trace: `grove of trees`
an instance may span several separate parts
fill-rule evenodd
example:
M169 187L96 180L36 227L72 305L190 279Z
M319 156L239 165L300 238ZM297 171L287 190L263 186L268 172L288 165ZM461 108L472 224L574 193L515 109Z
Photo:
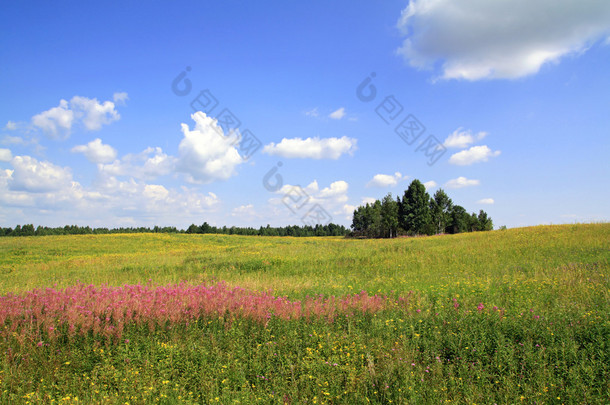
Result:
M470 214L460 205L455 205L446 193L441 189L437 190L432 197L427 193L424 185L417 179L412 181L402 198L397 197L395 201L390 193L381 200L377 200L373 203L358 207L354 212L351 228L353 236L357 237L378 238L391 238L400 235L430 235L444 233L454 234L463 232L488 231L493 229L493 222L486 212L481 209L478 215L474 213Z

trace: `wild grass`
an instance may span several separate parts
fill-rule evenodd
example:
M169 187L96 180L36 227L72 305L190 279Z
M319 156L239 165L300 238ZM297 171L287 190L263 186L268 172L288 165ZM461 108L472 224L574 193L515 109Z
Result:
M609 403L610 357L610 224L579 224L394 240L353 240L337 238L290 238L153 234L0 238L0 350L4 353L0 373L0 403L150 403ZM377 303L368 310L338 309L352 297L367 297ZM217 288L218 299L190 299L208 288ZM308 316L296 316L296 306L312 308ZM232 301L225 295L232 291L242 300ZM217 303L215 311L196 310Z

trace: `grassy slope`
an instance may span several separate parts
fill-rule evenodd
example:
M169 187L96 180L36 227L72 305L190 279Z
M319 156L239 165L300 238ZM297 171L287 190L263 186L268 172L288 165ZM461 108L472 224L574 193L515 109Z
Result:
M129 343L111 344L93 338L52 343L49 347L22 346L15 340L0 341L0 349L5 354L0 372L0 403L73 401L75 396L88 403L200 402L241 403L439 403L447 401L462 403L608 403L610 316L610 223L537 227L451 236L389 240L345 240L338 238L268 238L208 235L131 235L0 238L0 293L17 292L54 285L65 286L77 283L110 284L197 282L214 278L243 287L268 290L297 299L309 294L346 294L362 290L410 296L411 309L338 321L334 323L272 320L268 325L222 319L206 319L200 324L151 331L134 329L126 332ZM454 298L461 306L454 310Z
M475 295L504 304L507 289L516 290L526 295L540 291L545 292L528 298L546 306L553 306L556 300L589 305L595 298L589 291L596 282L607 286L610 255L610 224L543 226L492 232L390 240L346 240L339 238L283 238L210 235L178 235L154 234L0 238L0 292L15 292L56 285L60 287L80 282L84 283L117 285L152 282L158 285L183 281L193 283L214 278L247 288L273 291L277 294L300 298L307 294L330 294L339 295L364 290L385 293L393 291L403 294L411 290L434 295L448 296L454 294ZM607 294L596 298L608 300Z

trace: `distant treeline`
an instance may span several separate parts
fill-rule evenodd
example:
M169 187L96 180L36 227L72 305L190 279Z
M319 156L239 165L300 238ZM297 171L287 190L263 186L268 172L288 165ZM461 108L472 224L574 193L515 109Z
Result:
M248 235L263 236L293 236L297 237L318 236L344 236L349 233L349 229L343 226L332 223L325 225L318 224L312 227L307 225L303 226L294 225L283 227L270 227L270 225L256 229L251 227L237 227L233 226L228 228L225 226L221 228L209 225L206 221L200 226L193 224L186 230L186 233L224 234Z
M432 198L426 191L425 186L417 179L412 181L402 198L398 197L394 200L390 193L381 200L377 200L373 203L358 207L354 212L352 226L353 236L373 238L389 238L401 235L430 235L444 233L456 234L455 233L493 230L493 222L482 209L477 216L475 213L470 214L461 206L455 205L445 192L441 189L437 190Z
M0 236L30 236L63 235L104 234L135 233L165 233L212 234L274 236L343 236L349 233L348 229L341 225L337 225L332 223L326 225L306 226L301 226L271 227L268 225L259 229L248 227L214 227L205 222L200 226L193 224L189 226L186 230L178 229L175 227L162 227L156 226L152 228L147 227L113 228L92 228L88 226L68 225L61 227L45 227L41 226L35 227L31 224L21 225L17 225L14 229L9 227L7 228L0 227Z

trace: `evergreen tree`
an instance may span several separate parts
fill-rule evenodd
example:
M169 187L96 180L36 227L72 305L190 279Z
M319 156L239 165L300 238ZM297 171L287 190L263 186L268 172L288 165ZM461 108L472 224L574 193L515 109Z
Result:
M478 227L480 231L489 231L493 229L493 224L492 220L488 216L486 212L482 210L480 210L480 211L477 218L478 222Z
M405 192L402 199L400 209L400 216L399 220L401 226L407 233L416 235L429 233L431 221L430 209L429 205L430 197L426 191L424 186L419 180L415 179L411 183Z

